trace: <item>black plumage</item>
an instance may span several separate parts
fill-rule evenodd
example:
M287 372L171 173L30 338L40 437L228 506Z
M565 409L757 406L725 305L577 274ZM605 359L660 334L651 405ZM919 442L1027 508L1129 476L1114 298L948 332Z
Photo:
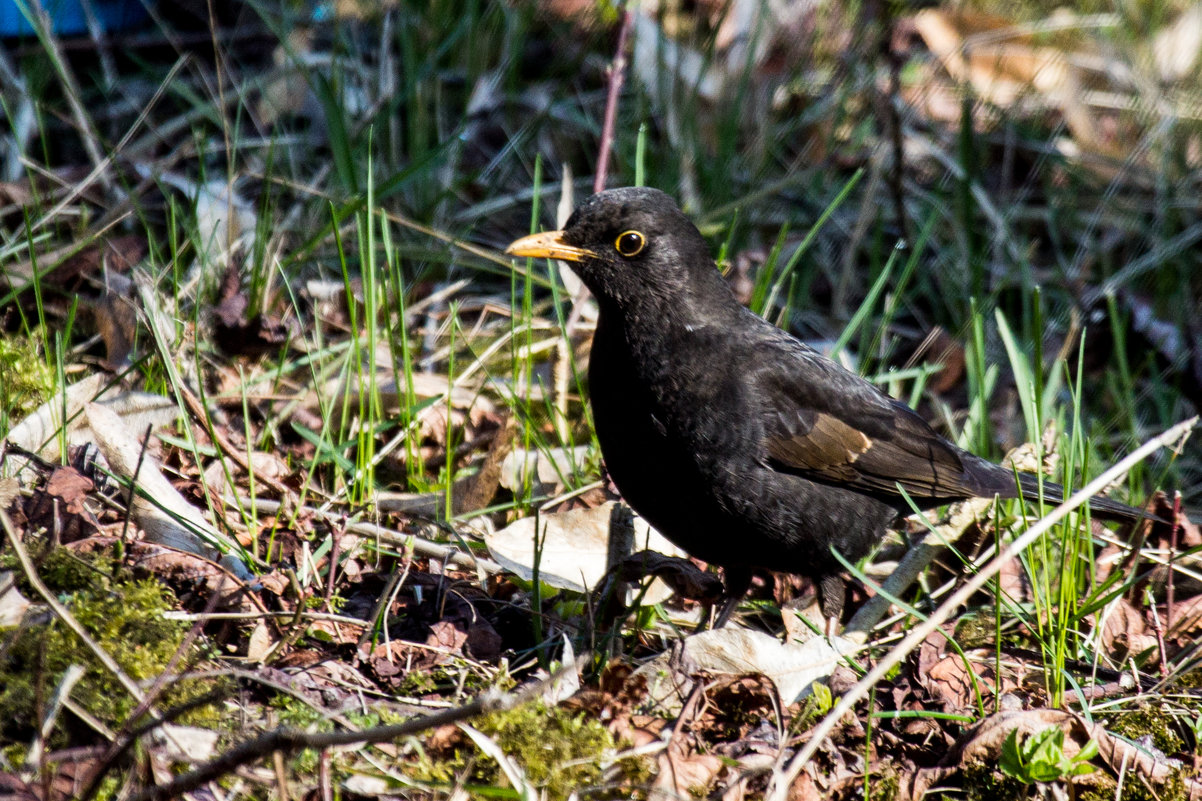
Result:
M568 260L598 301L600 311L589 367L589 389L597 434L607 470L625 500L654 527L690 554L725 568L728 595L736 601L747 588L753 567L806 574L816 582L825 615L838 616L844 602L841 566L832 549L853 562L864 556L900 515L912 510L898 490L899 484L922 509L973 496L1036 497L1039 483L1033 475L1015 473L960 449L930 428L913 410L741 306L718 271L702 236L667 194L650 188L606 190L585 200L561 230L528 236L510 244L507 254ZM1105 517L1144 517L1138 509L1097 497L1091 509ZM1043 497L1054 504L1064 498L1061 486L1043 481Z

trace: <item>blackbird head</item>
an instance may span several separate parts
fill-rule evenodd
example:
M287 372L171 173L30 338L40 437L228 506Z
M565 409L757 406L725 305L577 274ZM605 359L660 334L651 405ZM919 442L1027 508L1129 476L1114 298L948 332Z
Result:
M505 253L516 256L556 258L569 263L603 306L614 306L629 310L633 305L686 303L692 295L713 293L715 287L722 287L722 294L729 296L702 235L668 195L658 189L629 187L603 191L588 198L575 210L562 230L546 232L521 238L508 246Z

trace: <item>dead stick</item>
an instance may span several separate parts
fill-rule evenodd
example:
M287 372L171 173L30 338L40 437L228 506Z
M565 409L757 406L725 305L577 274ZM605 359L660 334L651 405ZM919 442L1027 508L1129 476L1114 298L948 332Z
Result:
M602 191L605 187L609 160L613 142L617 107L621 88L624 80L627 61L626 50L633 21L633 13L623 4L618 4L622 15L615 55L608 71L608 87L598 159L593 188L594 193Z

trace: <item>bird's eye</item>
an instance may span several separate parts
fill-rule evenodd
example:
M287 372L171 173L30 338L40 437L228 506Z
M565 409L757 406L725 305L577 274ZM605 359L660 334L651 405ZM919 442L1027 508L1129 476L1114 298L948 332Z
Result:
M646 242L644 235L637 231L632 230L628 230L619 235L615 241L615 248L623 257L633 257L642 251L645 246Z

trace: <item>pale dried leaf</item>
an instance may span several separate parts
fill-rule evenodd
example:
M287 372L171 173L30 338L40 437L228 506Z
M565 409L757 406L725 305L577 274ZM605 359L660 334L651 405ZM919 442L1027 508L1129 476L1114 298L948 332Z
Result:
M1202 49L1202 3L1196 3L1188 8L1173 22L1157 32L1153 40L1151 51L1160 79L1166 82L1175 82L1189 77L1196 68Z
M591 509L577 509L559 513L522 518L504 529L485 536L485 542L492 556L505 568L527 580L534 579L536 526L541 547L538 569L539 580L558 588L584 593L591 591L606 573L609 533L615 503L611 502ZM671 555L684 554L640 518L634 517L634 550L652 550ZM644 596L644 604L658 603L670 595L670 589L656 579Z
M96 438L82 412L86 403L92 401L120 416L130 429L144 432L148 427L157 430L173 425L181 415L174 402L160 395L142 392L122 392L116 395L108 395L102 400L94 400L104 388L107 378L104 374L96 373L68 387L64 393L58 393L10 430L7 439L14 444L40 455L48 461L58 461L61 455L59 438L55 435L62 425L62 415L65 404L68 419L67 442L70 447L91 442Z
M49 461L58 460L60 455L58 439L55 435L63 425L65 410L68 427L68 435L84 423L80 414L85 404L96 398L106 384L106 377L100 373L95 373L70 386L47 401L10 430L6 438L10 442L26 450L40 454Z
M807 696L813 683L828 677L841 660L842 654L854 651L855 645L841 638L814 637L804 642L784 643L766 633L729 627L692 634L684 640L684 658L686 663L711 674L761 674L773 681L785 704L790 704ZM647 675L650 682L656 674L667 670L667 654L643 666L637 673Z
M667 750L658 757L658 773L651 797L659 800L704 797L705 791L723 769L724 763L720 757L712 754L687 754L675 753L671 750Z
M150 734L151 739L162 755L175 762L193 764L209 760L214 755L221 732L215 729L207 729L170 723L165 723L160 727L155 727Z
M359 773L354 773L343 781L343 787L355 795L370 798L376 797L385 798L392 798L396 797L395 789L390 782L379 776L372 776Z
M570 639L565 633L563 637L564 646L560 661L562 674L549 684L543 692L543 700L550 705L555 705L573 696L581 687L581 677L579 671L575 668L576 655Z
M100 404L90 403L85 405L85 413L97 444L113 472L120 477L132 480L137 472L136 483L141 492L133 493L132 514L137 525L144 530L147 540L190 552L208 556L210 549L203 544L228 545L222 535L208 522L200 511L186 501L162 474L153 459L143 453L144 447L140 437L129 430L117 414Z
M529 450L514 448L501 463L501 486L511 491L517 492L524 489L528 481L536 486L540 485L553 487L562 485L586 463L590 448L586 446L579 446L572 448L552 448L544 450Z
M1027 36L1018 34L1010 20L994 15L929 8L921 11L914 17L915 28L928 47L955 79L969 83L980 96L997 106L1008 107L1035 91L1046 96L1056 96L1058 106L1067 85L1069 69L1065 54L1053 48L1029 46Z
M14 575L11 571L0 571L0 628L12 627L18 625L31 604L20 592L15 586Z
M264 620L258 620L248 638L247 649L247 660L253 664L259 664L274 650L277 640L272 633L271 629Z

